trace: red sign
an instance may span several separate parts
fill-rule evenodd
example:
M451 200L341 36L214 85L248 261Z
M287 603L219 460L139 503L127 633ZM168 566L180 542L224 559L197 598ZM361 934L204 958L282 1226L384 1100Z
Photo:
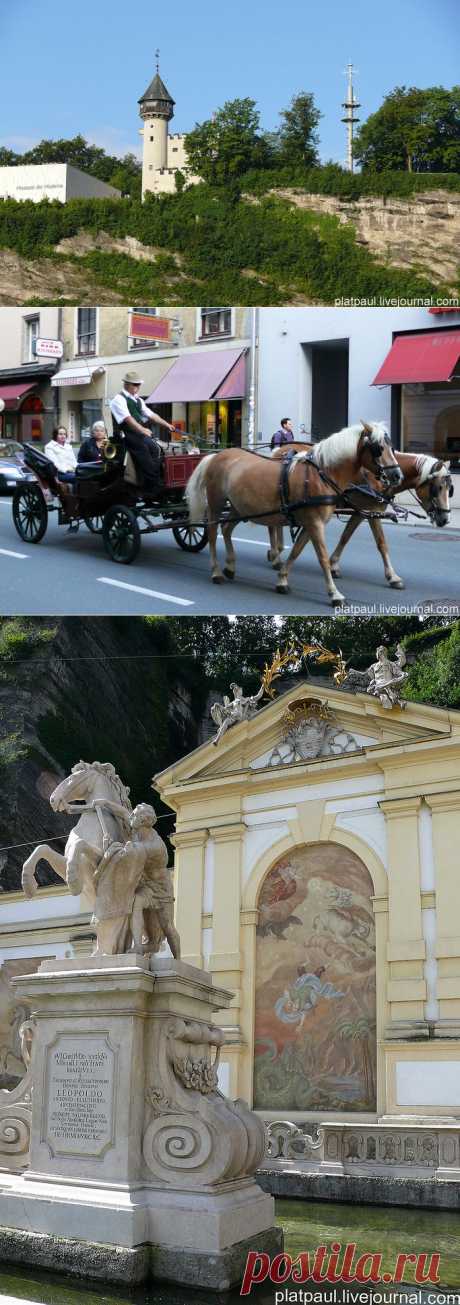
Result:
M171 340L171 320L147 314L132 312L130 321L129 338L142 339L148 341L162 341L168 344Z
M459 313L460 311L460 303L456 306L432 307L428 310L431 314L435 314L452 313L450 312Z

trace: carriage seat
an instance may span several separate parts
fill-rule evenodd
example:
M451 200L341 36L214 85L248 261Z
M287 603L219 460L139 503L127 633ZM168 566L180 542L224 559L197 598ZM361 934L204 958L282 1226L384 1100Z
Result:
M128 451L126 451L123 467L123 477L124 481L133 486L140 486L140 480L132 454Z
M79 481L102 479L107 475L108 463L96 461L90 462L78 463L75 472L76 479Z
M54 463L40 450L27 442L24 446L24 462L26 466L42 479L55 484L58 476L57 469Z

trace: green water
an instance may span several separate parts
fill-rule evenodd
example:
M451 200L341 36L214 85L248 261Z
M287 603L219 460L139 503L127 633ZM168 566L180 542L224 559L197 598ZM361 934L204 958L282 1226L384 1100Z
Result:
M317 1246L334 1242L358 1244L356 1255L379 1250L383 1255L382 1272L393 1272L398 1253L440 1252L440 1286L460 1290L460 1213L396 1208L369 1207L281 1200L277 1202L277 1221L285 1231L285 1248L293 1257L302 1251L314 1251ZM66 1279L37 1270L28 1271L12 1266L4 1266L0 1271L0 1303L3 1294L20 1301L35 1302L39 1305L237 1305L241 1300L238 1290L222 1295L205 1290L197 1291L154 1284L131 1290L102 1285L90 1286L77 1279ZM275 1287L268 1285L251 1294L257 1305L275 1305ZM408 1267L407 1284L413 1284L413 1271ZM341 1301L341 1290L336 1288L336 1301ZM423 1289L420 1301L429 1300ZM325 1301L331 1289L324 1287Z

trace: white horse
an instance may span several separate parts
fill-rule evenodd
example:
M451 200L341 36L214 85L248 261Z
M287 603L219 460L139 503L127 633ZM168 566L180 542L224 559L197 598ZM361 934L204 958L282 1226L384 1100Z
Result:
M94 875L103 853L115 840L123 840L123 830L115 815L99 807L93 810L89 804L98 798L105 798L118 803L128 811L132 811L128 788L124 786L111 763L88 762L80 761L72 768L71 773L55 788L50 797L52 811L79 814L80 818L68 837L63 855L48 844L39 844L23 864L22 885L25 895L31 898L39 888L35 876L36 866L41 859L45 860L66 884L70 891L78 896L83 890L94 908L97 882Z

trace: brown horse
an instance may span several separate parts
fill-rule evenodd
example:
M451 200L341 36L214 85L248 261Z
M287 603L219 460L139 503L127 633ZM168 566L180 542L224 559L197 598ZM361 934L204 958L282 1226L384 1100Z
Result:
M389 503L394 495L409 491L413 492L419 503L435 525L441 528L448 524L450 515L450 498L454 492L448 464L430 455L402 453L395 451L395 457L404 478L388 497ZM396 573L391 560L382 524L373 514L372 519L368 519L370 528L383 561L385 577L391 588L404 589L404 580ZM341 575L339 563L343 551L364 518L357 511L347 522L339 541L330 558L331 572L335 579ZM282 531L270 531L271 545L269 560L276 566L283 548ZM299 451L313 451L314 445L297 442L289 447ZM372 513L384 516L386 505L376 502L372 507ZM366 474L365 479L374 490L381 488L373 475ZM272 455L277 461L284 455L285 449L276 449Z
M359 423L329 437L314 447L312 464L307 453L301 452L293 458L289 473L286 495L293 506L288 516L301 529L286 561L278 560L279 577L276 588L279 593L289 593L288 577L291 565L301 553L307 542L311 540L324 574L330 600L334 606L345 601L333 581L324 534L324 526L333 513L340 495L359 478L362 470L372 471L379 481L393 487L399 484L402 474L396 462L387 430L382 423ZM224 577L234 579L235 557L231 538L234 527L241 520L259 520L269 527L279 527L287 519L282 497L280 468L274 460L239 449L230 449L204 457L189 480L186 491L190 522L200 521L207 514L213 583L221 583ZM216 545L220 517L229 509L232 519L221 526L227 554L223 573L217 560Z

